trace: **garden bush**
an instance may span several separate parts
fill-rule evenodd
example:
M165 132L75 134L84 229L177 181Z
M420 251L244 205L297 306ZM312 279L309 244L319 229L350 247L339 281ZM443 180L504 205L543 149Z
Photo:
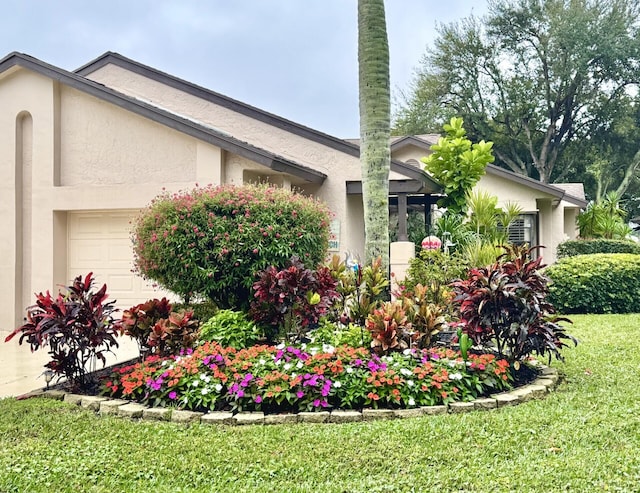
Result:
M339 297L336 287L336 281L332 276L329 267L322 266L315 270L309 269L295 256L286 268L279 270L271 266L258 274L258 280L253 284L254 298L251 303L250 313L254 320L263 326L268 339L272 341L278 334L281 339L301 340L305 333L318 323L320 317L326 314L333 301Z
M640 312L640 255L626 254L622 253L608 254L581 255L565 258L546 269L545 273L552 281L549 294L549 300L561 313L629 313Z
M222 309L200 327L200 333L199 337L200 341L216 341L221 345L227 347L232 347L236 349L242 349L254 345L262 334L261 330L257 326L254 322L250 320L244 312L226 309Z
M249 302L251 289L256 273L270 267L283 268L292 256L299 256L306 264L314 266L325 260L328 247L330 214L326 206L318 201L286 190L261 186L226 186L208 187L172 194L164 193L154 199L135 221L132 235L136 270L142 276L183 297L185 302L198 297L212 300L222 308L246 308Z
M579 255L584 255L600 253L621 253L640 254L640 244L630 240L623 240L598 238L594 239L571 240L566 241L558 245L557 252L558 259Z

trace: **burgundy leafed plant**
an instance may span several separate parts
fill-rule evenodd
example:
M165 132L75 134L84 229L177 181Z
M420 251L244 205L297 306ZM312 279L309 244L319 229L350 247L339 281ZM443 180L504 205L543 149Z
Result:
M27 322L13 331L4 341L7 342L20 333L19 343L28 342L32 351L48 346L52 360L44 366L50 370L59 378L66 377L72 386L79 390L86 390L94 383L90 376L99 360L106 364L105 353L110 352L112 347L119 347L116 339L117 331L112 314L117 310L112 302L105 303L107 298L106 285L96 292L92 291L94 280L91 272L83 280L81 276L76 277L71 285L66 288L66 293L59 292L55 298L48 292L36 295L36 304L27 309Z
M505 357L512 362L519 361L534 353L562 360L561 349L567 345L565 341L570 340L576 344L576 340L565 332L564 328L558 322L571 320L556 316L554 307L546 300L549 279L539 271L543 267L541 257L533 260L530 253L538 247L529 249L521 247L505 247L506 253L499 257L493 265L488 267L470 269L467 279L452 283L456 295L454 302L458 305L464 332L479 346L494 346L500 357Z

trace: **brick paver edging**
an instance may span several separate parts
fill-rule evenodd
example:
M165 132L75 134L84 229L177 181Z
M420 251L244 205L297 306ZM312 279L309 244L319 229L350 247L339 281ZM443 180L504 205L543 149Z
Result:
M463 413L473 411L483 411L516 405L529 400L542 398L556 386L560 378L557 370L549 367L542 367L539 377L530 383L507 392L497 394L467 402L454 402L447 405L429 406L405 409L384 409L342 410L311 412L302 412L295 414L265 414L261 412L242 412L235 414L228 412L212 412L206 413L167 408L150 407L129 401L104 397L73 394L58 390L40 390L32 392L28 397L40 397L51 398L74 404L93 411L100 415L113 415L126 418L154 421L168 421L185 424L259 425L298 423L338 423L409 418L430 415Z

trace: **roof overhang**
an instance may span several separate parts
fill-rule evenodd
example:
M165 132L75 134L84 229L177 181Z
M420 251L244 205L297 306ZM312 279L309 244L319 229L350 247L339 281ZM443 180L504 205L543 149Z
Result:
M11 53L0 61L0 74L21 67L43 75L84 93L115 105L119 107L216 146L279 172L287 173L313 183L321 183L326 179L327 175L321 172L234 138L224 133L203 125L140 100L130 97L76 74L61 69L24 54L18 53Z

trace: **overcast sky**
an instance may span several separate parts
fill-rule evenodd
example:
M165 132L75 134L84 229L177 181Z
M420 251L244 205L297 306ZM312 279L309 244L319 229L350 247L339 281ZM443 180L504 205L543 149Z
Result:
M113 51L163 71L307 126L342 138L359 137L357 54L357 0L65 0L4 0L0 33L0 58L17 50L67 70L74 70L107 51ZM487 11L487 0L385 0L390 52L390 69L392 92L396 97L408 87L427 45L432 43L436 34L436 24L458 20L471 14L482 15Z

